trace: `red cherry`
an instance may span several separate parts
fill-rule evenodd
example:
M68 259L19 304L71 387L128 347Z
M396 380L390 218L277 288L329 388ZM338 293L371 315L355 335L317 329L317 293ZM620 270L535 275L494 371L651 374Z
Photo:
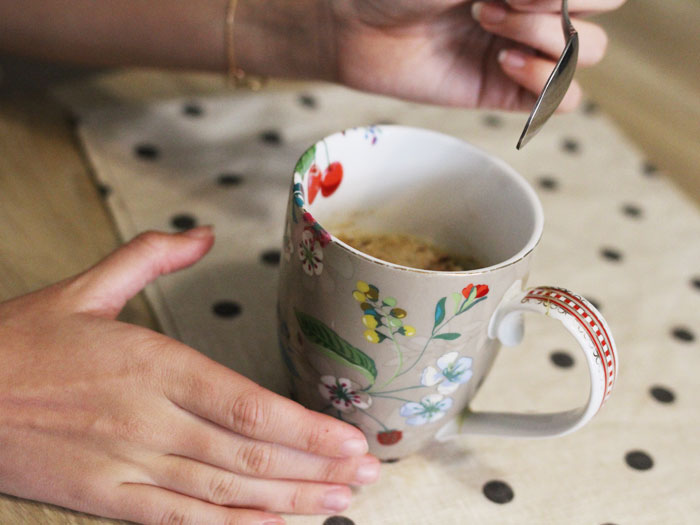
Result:
M309 204L313 203L319 190L321 186L321 174L315 164L311 166L309 171L308 186L308 196Z
M387 431L382 431L377 434L377 440L380 444L385 445L391 445L395 444L401 440L402 436L402 431L398 430L391 430Z
M343 168L340 162L333 162L327 167L321 180L321 191L323 196L327 197L333 194L341 183L343 176Z

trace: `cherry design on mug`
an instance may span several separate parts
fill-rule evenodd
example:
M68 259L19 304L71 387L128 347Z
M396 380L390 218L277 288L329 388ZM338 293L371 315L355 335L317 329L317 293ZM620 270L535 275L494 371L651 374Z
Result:
M395 430L389 430L381 431L377 433L377 440L380 444L385 445L391 445L395 444L401 440L402 436L402 431L394 429Z
M308 173L309 178L308 181L308 199L310 204L314 202L320 188L321 176L318 166L314 162L311 166Z
M321 181L321 192L324 197L329 197L334 193L342 181L343 175L343 168L341 163L336 161L330 164L326 169L323 177Z
M341 163L336 161L331 163L322 173L316 164L312 164L309 170L308 189L308 196L309 204L313 203L320 190L323 197L330 197L337 189L342 181L343 175L343 168Z

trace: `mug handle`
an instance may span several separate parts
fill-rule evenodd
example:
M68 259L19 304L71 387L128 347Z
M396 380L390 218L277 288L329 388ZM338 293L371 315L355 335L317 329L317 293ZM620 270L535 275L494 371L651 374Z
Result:
M541 414L528 414L485 412L471 412L467 407L455 418L440 429L435 437L439 441L445 441L462 434L498 435L512 437L549 437L565 435L582 427L594 416L610 396L617 375L618 361L615 344L608 326L600 312L581 296L562 288L544 286L529 289L506 300L495 312L489 325L489 338L499 340L504 346L514 346L521 341L523 334L522 312L535 312L559 320L574 337L586 358L590 376L590 391L587 403L579 408L561 412Z

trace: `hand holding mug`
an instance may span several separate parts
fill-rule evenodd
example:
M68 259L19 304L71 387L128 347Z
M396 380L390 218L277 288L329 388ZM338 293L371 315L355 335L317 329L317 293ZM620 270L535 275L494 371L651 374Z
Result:
M126 301L156 277L193 264L207 253L214 241L211 231L205 227L176 235L153 232L140 235L88 271L47 288L0 304L0 440L0 492L42 501L98 515L145 523L230 523L254 525L284 523L274 512L334 513L347 507L351 494L348 484L364 484L377 479L379 462L367 454L366 438L350 425L309 410L267 390L183 344L158 333L114 320Z

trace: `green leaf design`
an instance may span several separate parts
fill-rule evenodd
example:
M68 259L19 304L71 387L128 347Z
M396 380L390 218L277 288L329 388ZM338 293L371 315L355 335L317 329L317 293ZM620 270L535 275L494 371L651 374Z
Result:
M313 145L303 154L297 163L295 167L295 172L301 175L302 180L309 169L311 165L315 160L316 154L316 145Z
M464 312L473 305L477 292L477 287L473 286L471 290L467 299L465 300L457 314L460 314Z
M435 318L434 327L436 327L444 320L445 316L445 309L446 297L443 297L437 302L435 310Z
M460 309L459 308L460 304L463 298L462 294L458 292L457 292L450 294L450 296L454 305L454 307L453 311L456 312Z
M458 313L458 315L463 313L467 311L477 304L487 299L487 296L485 296L471 302L466 302Z
M457 333L446 333L442 334L439 334L434 336L433 338L436 339L450 340L454 340L460 337L461 334Z
M322 322L305 313L295 310L295 314L303 334L310 340L316 344L316 348L323 354L341 364L357 371L364 375L372 385L376 381L377 371L374 361L366 354L343 339Z

